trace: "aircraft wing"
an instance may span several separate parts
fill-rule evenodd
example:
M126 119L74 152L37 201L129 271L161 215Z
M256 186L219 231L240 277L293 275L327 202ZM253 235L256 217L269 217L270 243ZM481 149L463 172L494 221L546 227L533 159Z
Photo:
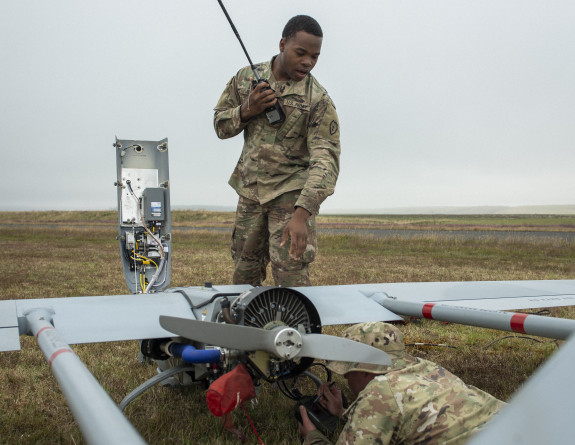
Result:
M572 404L575 397L575 388L572 384L573 370L575 366L575 335L571 335L568 341L546 361L517 393L513 395L508 406L504 407L499 414L492 419L485 429L470 440L469 445L537 445L546 443L565 444L573 442L573 433L570 425L573 420L573 411Z
M20 350L19 334L34 334L57 380L88 443L144 443L137 432L121 414L114 403L72 351L68 344L173 337L172 333L160 327L160 316L214 322L221 312L224 297L232 301L252 286L219 286L206 288L193 287L172 289L157 293L108 296L9 300L0 301L0 351ZM435 309L439 309L439 315L451 310L458 311L452 319L460 323L512 330L559 338L575 335L575 320L559 319L532 315L497 312L492 309L509 309L575 305L575 280L552 281L416 283L399 283L306 287L295 290L281 289L285 299L281 303L273 296L278 289L266 294L266 289L257 289L250 295L269 295L259 300L258 311L269 312L273 318L286 311L298 292L307 298L319 315L322 325L355 323L366 321L391 321L402 319L388 307L389 302L423 307L427 318L435 318ZM544 416L545 412L562 413L561 421L553 423L560 427L566 423L570 400L559 382L568 382L570 374L564 372L573 365L573 339L568 353L560 355L561 364L549 378L546 374L538 379L534 388L500 415L514 424L512 429L504 421L498 431L524 429L530 438L536 437L535 424L526 424L524 419L534 417L524 412ZM552 391L551 403L563 407L558 410L539 405L542 396L537 392L545 391L545 400ZM503 443L497 433L484 441L481 432L476 443ZM515 435L504 443L540 443L540 440L513 442ZM462 307L475 314L461 314ZM500 326L491 319L504 319ZM469 323L462 321L460 317L469 318ZM488 319L476 321L477 316Z
M134 294L124 295L12 300L0 301L0 351L20 350L19 335L29 332L25 315L34 310L46 310L52 314L52 322L64 341L69 344L88 343L170 337L174 334L165 330L159 325L159 315L166 315L184 318L197 319L191 308L192 305L200 305L218 295L243 292L252 286L220 286L207 289L201 288L187 288L152 294Z
M531 281L483 281L461 282L423 282L364 284L306 287L297 289L313 302L320 315L323 325L340 324L350 324L368 321L386 321L401 320L394 313L381 306L378 301L390 297L399 301L418 303L440 303L444 305L490 310L504 310L564 306L575 305L575 280L535 280Z
M206 305L202 313L202 305L219 295L237 295L252 287L231 285L203 289L199 287L180 288L153 294L12 300L0 301L0 351L16 350L20 349L19 335L27 333L26 314L34 309L47 309L52 315L52 322L64 340L69 344L169 337L173 335L161 327L158 320L161 315L210 321L211 314L206 310L214 310L213 305ZM489 310L519 309L575 305L575 280L540 281L443 282L389 283L304 287L296 289L311 301L318 311L322 325L350 324L368 321L395 321L403 319L379 303L383 300L391 297L396 300L417 303L433 303ZM190 306L199 306L194 311Z

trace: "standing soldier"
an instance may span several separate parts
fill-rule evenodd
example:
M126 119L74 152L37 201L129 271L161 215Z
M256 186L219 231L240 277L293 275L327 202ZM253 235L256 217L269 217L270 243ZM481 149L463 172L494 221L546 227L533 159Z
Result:
M289 20L283 31L279 46L279 53L268 62L255 65L259 77L268 81L253 84L253 71L249 66L242 69L229 81L215 108L214 125L218 137L223 139L235 136L243 131L244 139L243 150L229 182L239 195L231 250L235 268L233 278L234 284L249 284L259 286L265 280L267 264L271 261L273 277L276 285L289 286L310 286L308 265L314 260L317 250L315 219L321 204L334 190L339 171L340 144L338 119L334 105L326 91L311 74L320 54L323 34L320 25L310 16L298 15ZM273 125L267 120L265 110L278 104L285 114L285 121Z

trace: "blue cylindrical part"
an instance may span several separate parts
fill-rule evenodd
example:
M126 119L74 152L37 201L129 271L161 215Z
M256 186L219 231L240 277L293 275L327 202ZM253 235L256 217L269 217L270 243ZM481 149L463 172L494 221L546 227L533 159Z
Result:
M191 345L175 343L172 343L169 348L170 353L177 357L181 357L184 362L191 363L217 363L220 359L220 351L216 349L204 350L206 349L197 349Z

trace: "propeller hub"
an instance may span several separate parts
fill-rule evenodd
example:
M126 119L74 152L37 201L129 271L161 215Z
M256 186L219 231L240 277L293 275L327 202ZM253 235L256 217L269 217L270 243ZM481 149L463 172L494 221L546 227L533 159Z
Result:
M279 328L275 331L274 344L275 355L284 359L292 359L300 353L302 346L302 336L297 330L289 327Z

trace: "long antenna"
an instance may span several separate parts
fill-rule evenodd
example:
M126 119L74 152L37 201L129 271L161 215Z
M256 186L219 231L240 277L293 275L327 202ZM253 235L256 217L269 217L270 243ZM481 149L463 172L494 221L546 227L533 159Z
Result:
M237 30L221 0L218 0L218 4L219 3L235 34L250 64L251 68L254 73L256 80L260 81L260 76L259 76L255 67L249 55Z
M245 47L241 38L221 0L218 1L236 36L249 62L251 68L256 80L252 80L252 87L254 87L261 82L265 82L269 85L261 89L264 90L271 88L267 80L261 79ZM273 105L265 110L266 117L271 125L282 124L285 120L285 114L276 98L274 105Z

